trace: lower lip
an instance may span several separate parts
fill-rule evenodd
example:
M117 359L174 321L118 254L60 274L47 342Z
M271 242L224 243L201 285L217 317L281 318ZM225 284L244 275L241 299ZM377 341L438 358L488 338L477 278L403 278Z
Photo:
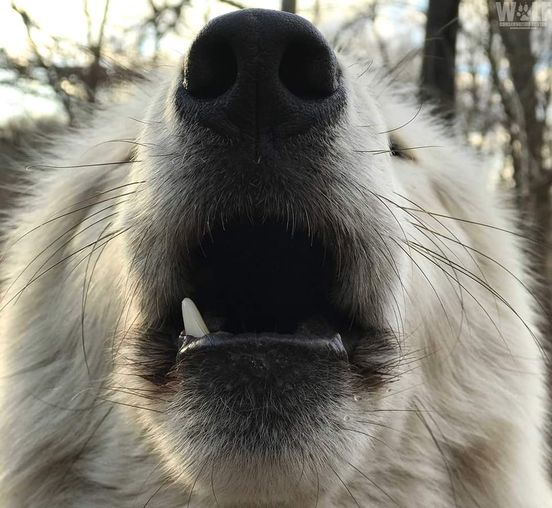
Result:
M287 350L291 353L298 353L302 350L347 362L348 356L342 340L339 334L327 337L270 333L250 333L234 334L223 332L216 332L199 338L188 335L180 335L182 343L178 355L183 356L195 353L214 351L220 352L226 349L234 351L238 350L252 354L262 354L264 350L272 350L276 348Z

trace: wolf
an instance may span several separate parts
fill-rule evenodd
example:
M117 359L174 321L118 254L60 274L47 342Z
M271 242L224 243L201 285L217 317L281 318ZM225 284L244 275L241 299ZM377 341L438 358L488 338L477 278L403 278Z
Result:
M119 91L113 103L98 111L88 126L59 137L55 148L25 172L25 196L4 221L0 334L0 496L3 508L80 507L448 507L540 508L552 505L547 473L545 360L539 326L542 309L528 271L528 246L508 199L491 181L488 165L418 103L412 90L397 85L390 74L333 50L318 30L297 15L252 8L215 18L198 34L184 62Z

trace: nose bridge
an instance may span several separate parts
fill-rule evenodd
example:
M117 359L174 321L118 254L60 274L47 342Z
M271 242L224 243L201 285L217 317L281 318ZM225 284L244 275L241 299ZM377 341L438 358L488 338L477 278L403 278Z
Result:
M203 29L190 49L178 106L186 120L196 120L202 125L224 134L239 137L256 137L267 135L285 137L302 132L317 124L326 124L335 121L336 113L343 102L343 91L340 85L340 74L335 55L323 37L312 24L296 15L260 9L248 9L216 18Z
M227 45L232 51L238 67L239 79L255 77L247 75L252 71L273 74L277 71L278 63L281 59L283 50L290 39L300 32L303 21L298 17L274 11L255 9L246 9L228 15L215 18L200 34L192 47L190 54L192 61L194 56L194 50L202 45L205 40L220 44Z

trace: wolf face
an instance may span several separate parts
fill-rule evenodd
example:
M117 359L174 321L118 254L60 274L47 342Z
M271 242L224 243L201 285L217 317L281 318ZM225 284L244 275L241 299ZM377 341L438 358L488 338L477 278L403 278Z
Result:
M91 127L61 141L49 171L31 176L31 194L13 214L6 250L2 312L2 461L0 488L10 506L387 506L544 506L550 500L544 469L542 437L544 389L533 299L512 215L488 185L484 165L413 102L410 90L396 88L390 75L334 52L322 35L304 19L275 11L246 10L214 19L197 37L185 62L173 73L156 73L96 119Z

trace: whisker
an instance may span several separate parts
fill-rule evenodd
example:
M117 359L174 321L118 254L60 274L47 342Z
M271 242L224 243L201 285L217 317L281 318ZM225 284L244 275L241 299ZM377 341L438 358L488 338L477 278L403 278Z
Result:
M125 193L110 197L100 201L96 201L86 206L78 208L46 220L39 225L32 228L24 233L13 242L5 247L6 251L7 251L27 236L42 227L46 225L66 217L77 212L86 210L94 206L122 197L129 196L136 193L138 191L134 191ZM95 196L108 193L131 184L126 184L128 185L121 186L96 194ZM91 197L73 204L72 206L92 200L94 196ZM144 183L142 182L134 182L133 184Z
M362 508L361 507L357 500L348 486L335 470L328 462L328 466L333 472L345 489L351 498L358 508Z
M411 123L417 118L421 111L425 103L421 102L417 110L413 116L406 122L402 124L397 127L384 131L379 132L376 134L387 134L398 131L407 126Z
M10 303L16 299L34 282L55 268L71 258L80 252L96 244L96 241L94 241L77 250L66 256L59 261L42 272L33 277L26 285L11 298L0 308L0 312L4 310ZM108 242L129 230L131 228L126 228L117 232L109 233L106 237ZM76 264L78 265L86 259L87 259L87 255Z
M102 247L99 254L96 259L93 266L88 287L86 282L91 260L97 244L112 223L110 221L101 231L94 246L93 246L86 265L84 277L81 306L81 340L83 355L88 375L90 378L90 368L88 362L86 351L85 336L85 311L88 294L88 289L90 288L92 276L102 253L107 245L106 243Z
M37 169L41 170L52 169L72 169L87 168L96 167L115 166L119 166L127 164L133 164L137 162L144 162L141 160L123 160L119 161L103 162L95 163L81 164L69 165L57 166L41 164L25 166L27 170L33 170Z
M354 469L356 471L364 478L373 486L378 490L394 504L400 507L401 505L384 489L380 486L373 480L370 478L363 472L358 468L348 461L346 461L348 465Z
M85 222L91 218L115 207L121 203L115 203L99 210L89 215L80 222L75 224L58 236L30 260L25 267L11 282L5 291L3 297L8 294L11 289L32 265L36 261L50 248L70 232L80 227ZM74 239L79 234L93 226L98 224L104 220L115 216L117 212L114 212L88 225L88 226L72 237L59 248L48 258L47 258L38 269L39 270L54 256Z
M528 240L529 238L525 236L518 232L509 230L498 226L472 220L461 218L456 217L436 212L432 212L421 208L412 201L403 195L395 192L396 195L416 206L416 208L411 208L402 206L394 202L388 198L384 198L403 210L407 210L415 212L419 212L427 214L433 216L452 220L469 224L475 225L492 229L503 232Z
M376 155L386 154L390 154L394 152L404 152L422 149L427 148L445 148L444 146L438 145L422 145L424 146L406 147L396 147L392 149L384 149L362 150L357 149L351 150L355 153L370 153Z

